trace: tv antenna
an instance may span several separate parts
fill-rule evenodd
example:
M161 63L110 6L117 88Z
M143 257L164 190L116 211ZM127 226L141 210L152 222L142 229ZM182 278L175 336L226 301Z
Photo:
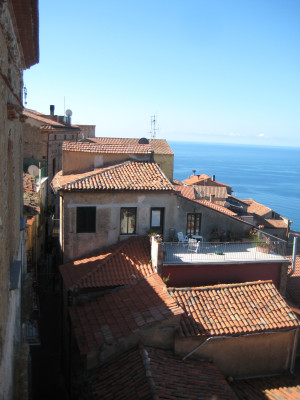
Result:
M151 139L155 139L156 135L156 133L158 130L158 128L156 128L157 117L158 116L155 115L151 116L151 129L150 133L151 135Z

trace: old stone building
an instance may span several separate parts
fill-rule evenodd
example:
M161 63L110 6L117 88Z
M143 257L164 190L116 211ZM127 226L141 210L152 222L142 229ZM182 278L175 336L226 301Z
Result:
M18 396L16 392L20 389L16 382L18 378L18 357L22 351L21 340L21 301L21 276L25 269L26 264L25 253L26 248L25 243L23 211L23 192L22 188L23 168L23 125L24 119L22 113L23 71L39 61L38 18L38 0L9 0L0 2L0 171L0 256L0 398L7 399ZM22 393L18 398L25 398Z
M71 125L71 116L63 116L55 115L55 107L51 104L49 116L34 110L24 109L23 114L25 118L24 129L24 172L33 173L27 169L32 165L38 168L40 164L42 171L42 177L47 176L49 184L56 173L62 169L62 145L64 141L77 141L85 137L95 137L95 125ZM48 189L48 200L53 202L52 194L49 186Z

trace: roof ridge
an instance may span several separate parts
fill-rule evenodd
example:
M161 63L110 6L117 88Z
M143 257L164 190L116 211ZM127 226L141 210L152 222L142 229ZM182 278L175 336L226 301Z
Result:
M259 281L243 282L237 283L223 284L209 285L205 286L191 287L168 287L168 291L181 291L196 290L201 291L210 290L214 290L218 288L229 288L233 287L252 286L262 284L270 283L274 284L272 280L257 280Z
M150 387L150 390L152 397L153 400L159 399L158 394L156 388L155 381L152 375L151 360L149 356L149 354L145 347L141 342L138 347L139 349L139 353L141 357L145 372L146 376L146 379Z

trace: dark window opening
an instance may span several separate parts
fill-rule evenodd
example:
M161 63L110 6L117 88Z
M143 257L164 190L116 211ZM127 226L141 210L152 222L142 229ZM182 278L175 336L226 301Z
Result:
M96 207L77 207L76 232L79 233L95 233L96 231Z
M159 234L163 234L164 220L164 208L152 208L151 211L151 216L150 227L151 231L154 231L158 233Z

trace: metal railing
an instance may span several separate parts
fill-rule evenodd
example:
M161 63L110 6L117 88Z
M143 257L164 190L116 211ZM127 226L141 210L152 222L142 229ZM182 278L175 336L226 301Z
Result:
M189 243L175 242L164 243L164 263L181 263L186 262L190 263L203 261L224 262L243 260L271 260L282 259L285 255L285 247L281 240L268 243L265 239L260 241L254 241L234 243L224 242L199 242L195 244L194 242Z

